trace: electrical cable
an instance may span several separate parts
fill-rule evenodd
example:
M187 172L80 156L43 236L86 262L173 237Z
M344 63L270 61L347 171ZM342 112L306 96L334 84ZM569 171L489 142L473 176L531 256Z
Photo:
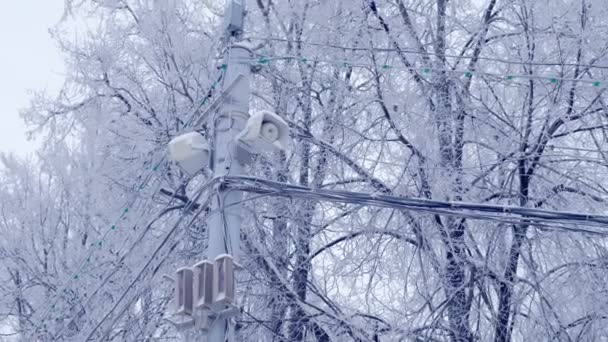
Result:
M441 54L432 52L422 52L417 50L386 48L355 47L351 47L325 43L301 41L292 40L273 37L260 37L250 36L245 38L250 40L273 41L277 41L289 43L299 43L307 45L331 48L343 50L356 51L390 52L396 52L416 55L431 56L437 56L460 59L475 59L501 63L514 65L531 66L545 66L549 67L554 66L582 67L587 68L608 69L608 65L579 64L577 63L550 62L524 62L488 57L478 56L480 57L445 54Z
M608 81L603 79L584 79L545 75L510 73L512 74L504 74L492 72L486 72L475 70L465 70L445 69L429 67L415 67L397 66L385 64L379 66L357 61L335 59L313 58L298 56L282 55L284 56L264 56L257 59L239 59L239 61L256 63L259 65L266 65L271 61L288 60L297 60L307 63L322 63L332 65L338 65L345 68L370 68L379 67L385 71L392 70L404 70L421 72L423 74L429 75L433 72L445 74L451 74L453 78L459 79L463 77L469 79L477 75L484 76L501 80L505 80L513 84L526 85L528 84L517 83L516 80L521 79L528 79L545 80L554 85L559 85L559 81L588 84L602 90L608 88Z
M484 163L473 166L461 167L460 170L478 170L480 169L513 163L524 160L532 160L538 156L533 155L529 155L524 157L516 157L506 158L496 162L490 163ZM546 158L557 157L562 157L579 158L575 160L563 159L548 159L547 162L574 162L572 161L604 164L608 167L608 162L599 158L585 158L581 156L577 156L564 154L563 155L557 154L545 154L542 156ZM354 157L351 159L367 162L404 168L409 167L406 164L383 161L375 159L363 157ZM424 170L445 170L445 167L435 166L437 167L425 166ZM596 151L598 153L602 152Z
M226 176L218 178L213 178L228 188L261 194L272 194L281 196L300 197L309 199L314 198L335 202L342 202L383 206L399 209L419 210L478 219L504 220L504 217L476 216L470 213L455 212L454 210L468 210L502 214L509 213L519 215L524 219L537 219L544 221L554 222L558 219L572 222L580 221L598 223L604 226L608 223L608 216L574 213L568 212L543 210L537 209L505 206L487 205L459 202L446 202L406 198L374 194L369 194L335 190L327 190L313 189L300 186L276 182L253 177L239 176ZM606 235L607 232L586 230L578 228L573 230L582 232ZM557 227L561 229L569 229L566 227ZM536 223L527 221L527 223L534 224ZM197 199L202 194L198 193ZM128 288L132 288L133 282Z
M471 215L477 212L489 214L499 214L491 217L498 219L513 219L516 214L518 222L531 220L553 224L557 223L568 224L585 224L589 226L598 226L607 230L595 231L604 235L608 233L608 216L602 215L549 210L500 205L483 204L463 202L452 202L391 196L383 194L371 194L339 190L315 189L253 177L243 176L229 176L222 179L223 186L233 189L261 194L271 192L286 197L296 197L333 202L369 205L391 208L435 212L443 214L462 215L464 211L471 211L466 215ZM479 219L488 219L488 216L480 216ZM578 227L571 229L582 231ZM593 231L583 231L589 233L596 233Z

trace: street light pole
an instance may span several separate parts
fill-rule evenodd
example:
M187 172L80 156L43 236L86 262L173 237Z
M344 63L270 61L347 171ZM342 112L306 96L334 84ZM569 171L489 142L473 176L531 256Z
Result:
M224 84L232 85L227 91L225 98L217 114L211 115L207 127L211 129L212 151L212 165L214 177L238 175L243 175L244 166L237 158L237 146L235 137L244 129L249 116L250 79L251 71L249 60L252 52L246 47L236 43L228 45L228 49L224 63L225 71ZM211 214L208 220L208 236L207 259L214 260L218 255L228 254L237 260L240 254L241 207L240 203L243 197L243 192L224 189L219 187L214 195ZM242 32L244 9L241 1L233 0L228 0L225 21L226 36L228 41L235 37L239 37ZM224 342L228 331L228 320L221 316L216 318L208 333L208 342Z

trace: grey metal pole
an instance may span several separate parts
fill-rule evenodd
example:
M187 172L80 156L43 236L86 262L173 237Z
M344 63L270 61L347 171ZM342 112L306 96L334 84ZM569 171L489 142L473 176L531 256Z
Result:
M247 48L237 44L228 47L227 56L225 60L226 69L224 79L225 84L230 85L237 81L228 91L218 113L211 116L208 126L212 128L213 150L213 171L214 177L226 175L243 175L244 166L237 159L237 149L235 136L243 130L249 116L250 81L251 71L249 60L252 52ZM220 254L231 254L237 261L240 253L240 230L242 219L240 202L243 196L242 191L231 191L219 188L213 198L212 207L212 214L208 220L208 239L207 257L212 260ZM242 2L233 0L228 6L241 6L226 12L226 32L228 36L235 36L231 22L240 22L240 26L236 30L242 29L243 14ZM210 328L206 339L210 342L224 342L228 333L227 318L218 318Z

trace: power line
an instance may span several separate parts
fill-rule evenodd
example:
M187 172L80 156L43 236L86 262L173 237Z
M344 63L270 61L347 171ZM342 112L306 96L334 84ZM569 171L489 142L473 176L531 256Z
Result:
M252 177L238 176L230 176L226 177L214 178L207 183L206 188L217 182L231 189L251 192L263 195L275 195L311 199L388 207L395 209L404 209L424 211L475 219L493 220L505 223L520 223L524 222L537 225L541 222L560 223L570 224L580 222L600 224L604 228L608 223L608 216L536 209L528 208L459 202L448 202L390 196L379 194L370 194L337 190L330 190L314 189ZM168 236L174 232L185 215L181 215L176 224L139 273L133 282L127 288L119 300L97 325L89 335L89 339L126 296L127 292L134 286L160 249L168 240ZM565 230L602 235L608 235L608 231L588 229L583 227L550 226L541 224L540 226ZM475 211L493 214L513 214L522 216L515 221L508 216L499 216L481 215L474 213ZM190 207L203 194L202 189L186 207ZM461 212L466 209L472 212Z
M289 43L299 43L307 45L331 48L344 50L355 51L386 52L396 52L408 54L428 56L437 56L460 59L476 59L514 65L531 66L557 66L580 67L587 68L608 69L607 65L582 64L574 63L552 62L528 62L508 60L490 57L479 56L479 57L461 55L443 54L427 51L423 52L416 50L405 49L385 48L355 47L344 46L335 44L292 40L273 37L259 37L251 36L246 38L250 40L269 41L277 41Z
M399 66L388 64L377 65L358 61L311 57L295 56L291 55L273 56L268 55L255 59L243 59L242 62L252 62L262 66L266 65L273 61L285 60L288 61L292 60L299 61L308 65L318 63L322 63L339 66L343 68L354 68L379 69L378 71L402 70L415 71L425 75L431 76L432 73L447 74L451 75L451 77L472 79L475 76L484 76L501 80L507 81L512 84L521 85L526 85L517 82L518 79L539 80L543 80L548 81L548 84L557 85L561 82L569 82L586 84L601 89L606 89L608 86L608 81L601 79L588 79L572 78L548 75L528 74L484 72L476 70L460 70L429 67L413 67Z
M568 224L585 224L591 226L598 226L606 230L584 232L608 235L608 216L588 213L580 213L501 205L484 204L464 202L456 202L440 201L416 198L390 196L385 194L371 194L339 190L316 189L290 184L277 182L254 177L238 176L222 177L222 184L229 188L261 194L272 193L280 196L322 200L324 201L376 206L389 208L436 212L458 216L469 215L476 213L494 214L491 218L502 219L511 219L516 218L519 223L529 223L537 222ZM482 216L478 219L488 219L490 216ZM561 229L571 229L566 227Z
M473 203L432 201L420 199L411 199L392 196L368 194L336 190L329 190L313 189L251 177L236 176L216 178L209 181L204 188L208 188L212 184L219 182L232 189L264 194L270 194L282 196L291 196L309 199L316 198L324 200L363 204L379 205L396 209L409 209L425 211L476 219L485 219L496 220L507 223L521 223L522 221L513 221L506 217L487 216L464 212L458 213L454 210L467 210L494 213L508 213L521 215L523 220L531 219L536 220L554 222L558 220L566 220L570 223L581 221L589 223L599 223L604 227L608 222L608 216L544 210L529 208L477 204ZM129 290L133 288L159 251L166 243L184 217L182 214L177 222L151 257L114 306L97 325L87 338L92 337L94 333L104 322L126 296ZM582 228L547 226L546 227L596 234L607 235L608 231L600 231ZM190 203L186 204L185 213L202 194L202 189ZM528 223L538 224L536 221L532 222L528 221ZM192 224L193 219L188 225Z
M608 161L598 158L588 158L574 155L562 154L544 154L543 157L547 159L548 162L557 162L564 163L576 161L591 163L604 164L608 166ZM498 161L490 163L481 163L477 165L460 167L460 170L482 170L486 168L513 163L524 160L531 160L537 157L535 154L523 157L513 157L502 159ZM378 159L363 157L353 157L352 160L359 160L364 162L375 163L385 165L407 168L408 164L393 162L383 161L378 158ZM425 165L424 170L445 170L445 167L437 166L434 167ZM576 158L576 160L566 159L556 159L561 157L562 158ZM598 150L594 152L600 153Z

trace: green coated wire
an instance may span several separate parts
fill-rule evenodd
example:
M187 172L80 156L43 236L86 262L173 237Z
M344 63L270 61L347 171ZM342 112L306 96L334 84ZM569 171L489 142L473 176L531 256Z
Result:
M578 67L592 69L608 69L608 65L583 64L577 63L549 62L540 62L520 61L508 60L497 58L481 56L453 55L441 53L441 54L435 52L404 49L369 47L361 47L363 46L351 47L317 42L303 41L299 41L275 37L260 37L248 36L247 39L255 40L276 41L309 45L337 49L344 51L362 51L385 52L398 52L412 55L435 56L439 56L458 59L458 60L475 58L481 60L511 65L535 66L556 67Z
M476 75L492 77L511 81L515 79L532 79L547 80L552 84L558 84L560 81L565 82L573 82L593 85L595 87L600 87L607 82L602 80L584 79L550 76L551 75L509 74L466 70L462 71L450 69L442 69L426 67L411 67L397 66L388 64L384 64L380 66L384 70L399 70L420 71L425 74L429 74L433 71L442 73L447 72L463 76L469 79ZM339 60L330 60L318 58L287 56L265 56L257 59L249 59L245 60L262 65L269 65L272 61L287 60L300 60L313 61L317 63L322 63L339 66L345 68L367 68L372 69L374 65L367 63Z

